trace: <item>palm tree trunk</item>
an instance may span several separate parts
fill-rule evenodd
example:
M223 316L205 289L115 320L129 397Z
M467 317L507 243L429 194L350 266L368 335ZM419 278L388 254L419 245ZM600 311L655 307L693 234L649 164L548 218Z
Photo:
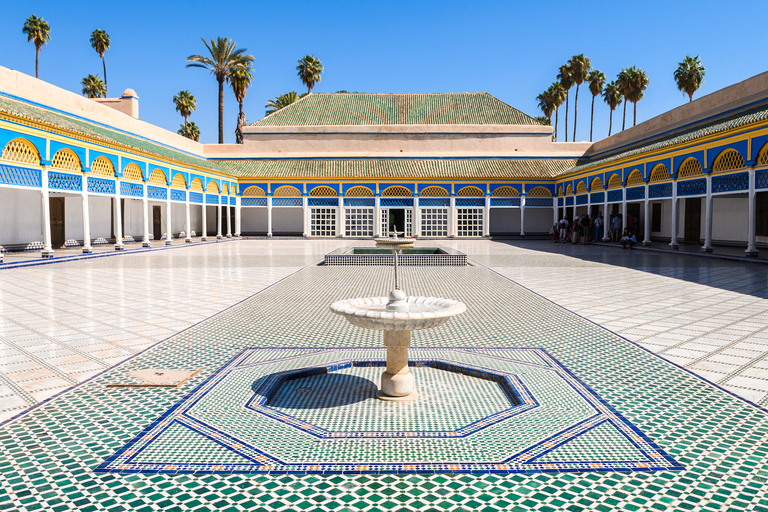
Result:
M593 96L591 104L591 110L590 131L590 142L592 142L593 130L594 109L595 94Z
M39 48L36 48L36 61L35 66L36 74L36 78L39 78Z
M102 54L103 68L104 77L105 87L105 97L109 96L108 95L107 93L108 89L107 82L107 78L105 62L103 55Z
M558 128L558 120L559 114L558 116L558 112L556 109L555 114L556 119L555 126L555 140L557 140Z
M241 100L239 103L239 116L242 116L243 112L243 103Z
M622 127L622 132L625 128L626 112L626 106L627 102L625 99L624 104L623 114Z
M574 108L574 124L572 141L575 142L576 135L577 117L578 96L579 92L579 84L577 84L575 99Z
M565 131L564 129L565 135L565 142L569 141L568 140L567 138L568 128L568 120L569 100L569 94L567 89L566 92L566 103L565 124Z
M223 112L224 90L224 82L223 78L220 80L218 80L218 143L223 145Z
M612 126L612 117L613 109L610 110L609 121L609 131L608 136L612 135L611 134Z
M184 116L184 127L185 137L189 138L188 120L188 116Z
M634 109L633 116L633 128L636 124L636 108L637 102L633 102L633 111Z

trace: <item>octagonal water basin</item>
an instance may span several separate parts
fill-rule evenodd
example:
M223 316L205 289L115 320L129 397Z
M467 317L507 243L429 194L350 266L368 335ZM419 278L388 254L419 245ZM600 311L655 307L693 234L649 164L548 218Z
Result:
M376 399L377 384L384 361L350 361L338 364L297 370L271 376L254 385L254 397L247 403L248 408L306 432L322 438L373 437L462 437L530 409L538 405L520 380L513 375L497 373L436 360L415 362L411 369L419 383L420 401L403 404L384 403Z

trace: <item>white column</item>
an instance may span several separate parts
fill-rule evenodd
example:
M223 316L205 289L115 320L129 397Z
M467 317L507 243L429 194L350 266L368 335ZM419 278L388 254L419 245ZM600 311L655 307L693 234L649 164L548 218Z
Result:
M675 179L672 183L671 226L671 240L669 245L671 249L679 249L678 236L678 228L679 224L678 219L679 203L677 195L677 182Z
M457 237L457 231L456 227L457 221L455 202L455 197L451 196L449 200L449 238Z
M712 196L712 176L711 172L706 177L706 187L707 185L705 204L706 209L705 212L705 242L701 249L702 252L713 252L712 243L712 211L713 207Z
M268 224L267 229L267 237L270 238L272 237L272 196L267 196L267 220Z
M522 195L520 198L520 216L521 222L520 233L520 237L523 238L525 237L525 228L524 230L525 222L525 206L526 196Z
M227 201L226 211L227 223L227 238L232 238L231 221L230 199L227 195L226 199Z
M382 234L381 231L382 220L381 219L381 212L380 197L376 195L375 200L374 225L374 229L375 237L387 236L386 234Z
M241 198L236 196L235 215L235 234L236 238L241 236Z
M755 244L756 238L756 196L755 192L756 184L756 173L754 167L753 167L748 170L749 174L749 184L748 199L749 203L748 208L748 233L747 237L748 245L744 255L754 257L758 256L758 251Z
M608 211L608 191L604 189L603 193L604 193L603 230L603 241L606 242L610 240L610 236L609 232L610 226L610 215Z
M190 211L189 190L185 190L185 196L186 200L185 203L185 233L186 231L185 243L192 243L191 232L191 216Z
M87 189L87 175L83 173L82 202L83 232L83 245L82 252L87 254L93 251L91 244L89 214L89 201Z
M651 246L650 233L651 222L650 213L649 186L648 182L645 185L644 216L644 220L643 224L644 230L644 235L643 246Z
M490 196L485 196L485 201L483 221L483 235L488 238L490 235L489 228L490 230L490 206L491 200Z
M202 201L202 226L201 241L207 241L207 211L206 196L204 192L202 194L203 203Z
M553 220L554 224L559 226L558 209L558 202L557 204L558 199L555 196L553 199Z
M620 237L623 233L623 229L627 227L627 214L626 191L626 186L621 189L622 193L622 205L621 209L622 223L622 233L620 233Z
M41 196L43 216L43 225L42 227L44 248L42 252L42 258L48 258L53 257L54 251L52 247L50 221L50 206L49 199L48 176L48 170L44 166L41 172L41 181L42 187Z
M144 182L143 187L142 209L143 211L143 230L142 247L150 247L149 234L149 214L148 191L148 182Z
M413 229L413 233L416 238L421 237L421 214L419 204L419 197L414 197L414 210L413 223L414 221Z
M308 207L308 199L306 196L302 196L303 220L303 237L306 238L309 236L309 230L310 218L309 220L310 211Z
M122 227L122 216L120 182L117 177L115 180L116 197L115 202L115 218L116 222L115 231L116 237L115 250L124 250Z
M171 195L171 190L168 186L166 192L167 193L166 206L166 223L167 225L165 245L172 245L172 204L170 199Z
M337 197L338 201L338 213L336 221L336 236L343 238L344 236L344 232L345 224L344 219L345 211L343 205L343 197Z
M591 218L592 217L591 202L591 188L590 191L587 192L587 208L586 212L590 217Z
M217 234L216 236L217 240L222 239L222 216L221 197L217 194Z

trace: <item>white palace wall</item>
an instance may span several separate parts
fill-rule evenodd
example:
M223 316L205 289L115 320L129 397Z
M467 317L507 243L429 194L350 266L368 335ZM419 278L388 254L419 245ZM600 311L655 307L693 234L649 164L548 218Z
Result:
M0 188L0 230L0 245L25 244L30 242L43 240L42 227L42 210L41 195L39 191L5 188Z

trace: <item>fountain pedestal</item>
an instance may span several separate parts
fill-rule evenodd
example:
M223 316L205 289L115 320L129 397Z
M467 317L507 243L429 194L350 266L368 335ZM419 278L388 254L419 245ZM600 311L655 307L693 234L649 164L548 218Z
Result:
M386 370L382 373L380 389L376 396L382 400L399 401L408 401L416 399L418 395L414 388L414 378L408 367L408 350L411 340L411 331L384 331L384 344L387 348L386 363Z

